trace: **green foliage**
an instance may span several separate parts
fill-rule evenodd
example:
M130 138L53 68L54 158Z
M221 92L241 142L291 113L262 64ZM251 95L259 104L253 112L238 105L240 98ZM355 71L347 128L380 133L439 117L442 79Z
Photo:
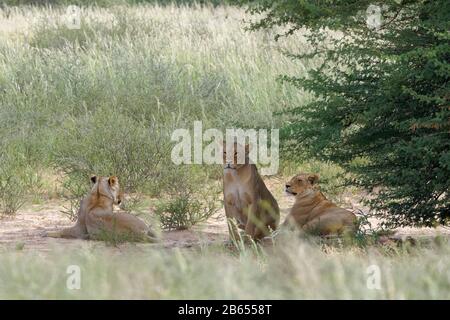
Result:
M17 175L17 170L11 170L11 168L2 166L0 172L1 176L0 181L0 214L5 215L12 215L16 213L19 208L23 205L25 201L24 197L26 193L24 186L23 180L20 179L20 175Z
M162 229L171 230L178 230L187 229L210 218L218 209L218 200L221 193L219 189L214 187L206 188L207 180L202 181L198 177L195 182L187 176L180 175L169 193L169 197L161 200L157 204L155 210L155 214L158 218L161 224ZM199 189L202 183L205 189Z
M66 204L61 212L65 215L72 221L76 221L78 217L78 213L82 199L88 194L89 188L88 176L86 176L84 180L80 178L67 179L63 182L63 186L62 199L66 200Z
M252 28L256 29L277 26L287 26L279 36L294 34L298 29L306 30L305 36L312 49L308 52L299 54L290 51L291 57L305 63L312 58L322 61L304 75L281 77L285 81L315 95L316 100L303 106L294 106L289 110L290 120L283 130L284 147L290 154L301 154L323 160L335 162L354 175L347 182L374 192L375 197L368 201L378 217L384 218L387 226L447 224L450 217L450 103L450 39L448 31L450 26L450 3L446 1L385 1L380 7L382 20L377 29L366 23L366 10L373 1L306 1L285 0L274 3L267 1L250 1L250 12L264 15L262 19L254 21Z
M295 89L285 89L274 81L279 72L289 70L293 64L275 48L267 45L267 33L252 34L244 32L237 22L246 16L243 11L235 8L190 7L129 6L125 8L84 8L81 17L81 29L71 30L64 23L65 9L44 7L12 9L0 9L1 18L18 29L0 35L0 136L13 147L9 152L11 157L21 157L25 160L16 162L18 171L31 169L32 174L43 172L55 175L62 184L64 198L68 200L66 211L69 217L74 218L81 198L86 194L91 174L118 176L125 192L138 199L143 193L152 196L163 194L177 181L179 174L195 176L199 173L187 166L174 166L170 158L171 146L170 135L175 128L192 128L193 121L202 119L204 128L224 128L233 126L270 128L276 126L272 112L302 100L304 96ZM297 48L297 43L287 43L286 47ZM26 20L28 15L36 16L36 20ZM217 171L216 177L221 178L221 170ZM34 181L33 188L40 182Z
M174 173L188 169L175 166L170 160L170 144L166 129L156 125L146 126L142 123L120 113L99 109L94 114L79 118L68 119L61 127L53 157L55 166L68 177L63 184L64 194L69 203L65 211L71 219L75 218L78 210L80 201L88 192L90 175L117 175L122 189L127 193L133 193L137 202L140 193L157 194L175 182Z
M0 145L2 152L0 155L0 215L14 215L22 206L25 203L27 194L40 183L37 176L34 172L36 168L32 167L27 161L24 150L11 141L7 143L4 140Z
M205 221L213 215L218 209L217 204L213 201L207 201L206 204L195 195L189 194L179 194L181 195L176 195L169 199L160 202L157 206L155 212L156 216L159 218L162 228L166 230L179 230L188 229L197 224Z
M94 114L68 121L63 124L57 141L58 147L54 154L55 165L68 175L79 178L85 181L90 174L107 175L117 175L120 179L120 183L126 191L147 191L158 184L157 179L163 172L166 167L174 166L170 160L170 144L159 128L148 128L128 117L108 110L98 110Z

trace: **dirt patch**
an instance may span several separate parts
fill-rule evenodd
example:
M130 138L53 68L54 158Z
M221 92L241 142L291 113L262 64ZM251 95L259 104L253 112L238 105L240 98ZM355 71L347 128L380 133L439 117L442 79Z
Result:
M62 246L75 249L96 246L103 247L107 245L101 242L72 239L60 239L41 237L45 231L55 230L74 225L62 212L63 206L62 202L52 201L42 205L30 205L25 207L14 216L0 219L0 251L17 250L50 251L55 247ZM161 248L191 247L223 242L228 239L228 233L224 210L221 209L205 223L200 224L189 230L166 231L161 234L162 240L157 244L138 244L137 247L157 247ZM283 193L283 180L277 178L265 179L268 187L278 200L281 212L281 222L285 218L294 202L294 198ZM410 236L415 237L427 237L441 235L450 236L450 228L446 227L436 228L400 228L396 230L396 235L400 237ZM357 213L361 210L366 213L368 209L360 204L355 196L345 195L347 207ZM374 219L373 224L378 223Z
M61 246L73 248L80 248L86 245L91 246L104 246L103 242L72 239L60 239L44 237L42 235L45 231L56 230L70 226L74 224L69 218L62 214L63 207L61 203L55 202L44 205L34 205L28 206L20 211L13 217L7 217L0 220L0 248L3 250L31 250L46 251L51 250L56 246ZM219 241L224 241L227 237L227 233L224 215L219 212L216 216L212 217L208 222L195 227L191 230L178 230L163 232L161 244L141 244L138 246L155 246L168 248L177 247L188 247L205 243L209 243Z

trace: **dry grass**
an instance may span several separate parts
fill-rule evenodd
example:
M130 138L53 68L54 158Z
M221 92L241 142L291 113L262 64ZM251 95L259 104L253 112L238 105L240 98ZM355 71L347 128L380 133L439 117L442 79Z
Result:
M84 249L71 252L57 250L45 255L40 254L4 253L0 255L0 298L57 299L239 299L432 299L450 299L449 249L447 243L433 250L416 248L410 249L373 249L367 250L324 247L291 238L283 243L266 251L247 249L236 254L217 245L191 250L174 249L169 251L123 245L120 249L107 248L99 249L92 245L86 245ZM69 265L80 266L81 289L69 290L65 283L69 276L66 272ZM380 289L371 287L373 271L371 266L379 269Z

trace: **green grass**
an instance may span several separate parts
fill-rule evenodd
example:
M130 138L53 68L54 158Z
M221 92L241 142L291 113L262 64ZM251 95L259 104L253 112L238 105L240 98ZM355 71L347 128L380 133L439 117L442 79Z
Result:
M361 249L349 248L321 247L309 242L290 239L281 246L261 251L257 254L251 250L234 253L218 246L204 246L198 250L176 249L165 251L128 245L120 250L109 248L100 249L88 244L81 250L70 252L57 250L44 255L33 253L5 253L0 256L0 299L18 298L71 299L126 299L331 299L450 299L450 259L448 243L430 250L422 248L384 250L379 248ZM81 286L80 290L70 290L65 286L69 275L65 272L70 264L80 266ZM380 271L380 289L370 289L367 285L371 265L376 265Z
M194 120L202 120L204 129L237 127L252 128L279 128L285 119L273 114L288 107L305 103L312 97L294 88L276 82L280 74L297 73L307 67L293 62L282 54L280 50L302 51L306 47L300 35L284 42L274 42L272 32L245 32L243 19L249 18L242 9L223 6L169 6L147 5L108 8L82 7L81 29L73 30L65 26L65 7L15 7L0 9L0 120L1 148L10 150L10 159L2 159L1 166L5 168L14 167L17 171L54 172L64 184L63 193L79 197L83 190L80 186L92 172L101 175L117 174L126 191L158 195L175 183L180 175L191 177L197 173L195 168L173 165L170 159L170 135L175 128L192 128ZM54 193L55 187L38 176L34 179L48 188L49 193ZM217 168L203 167L208 172L217 177ZM37 202L34 191L26 186L33 201Z

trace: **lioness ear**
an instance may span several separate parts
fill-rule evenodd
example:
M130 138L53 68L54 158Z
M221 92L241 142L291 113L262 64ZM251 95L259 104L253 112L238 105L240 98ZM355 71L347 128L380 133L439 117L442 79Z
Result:
M97 176L93 175L90 177L91 182L95 184L97 181Z
M108 180L108 182L110 185L114 185L118 183L118 178L115 176L110 176Z
M313 185L317 183L319 179L319 175L317 174L312 174L308 176L308 180L309 180L312 185L313 183Z

